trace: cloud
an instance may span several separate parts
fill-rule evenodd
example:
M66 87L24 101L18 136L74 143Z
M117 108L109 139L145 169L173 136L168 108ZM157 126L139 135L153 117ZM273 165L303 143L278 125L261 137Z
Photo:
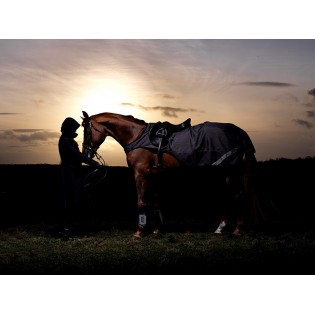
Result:
M294 104L299 103L299 98L294 95L293 95L290 93L284 93L279 95L274 98L275 101L279 101L286 104L291 103L289 104Z
M41 107L41 106L44 102L44 101L40 99L36 100L37 99L32 99L32 102L35 103L36 107L37 108Z
M315 111L306 111L307 118L308 117L315 118Z
M47 141L51 139L57 139L61 136L58 132L54 132L46 130L38 129L17 129L13 130L5 130L0 132L0 139L11 140L18 140L22 142L32 142L43 141L43 142Z
M32 133L40 131L44 131L44 129L13 129L14 132L19 133Z
M18 115L21 113L13 113L7 112L3 112L1 113L0 114L1 115Z
M313 107L315 104L315 99L311 102L307 102L303 105L306 107Z
M315 97L315 88L314 88L308 91L309 96L310 95L314 97Z
M121 105L125 106L129 106L134 107L147 111L159 111L164 115L168 117L172 117L177 118L177 113L185 113L200 112L198 113L204 112L204 111L188 108L187 109L183 108L172 107L168 106L157 106L151 107L129 103L121 103Z
M282 82L264 81L248 81L246 82L242 82L235 85L239 85L255 86L268 87L278 87L280 88L285 87L289 87L296 86L296 85L289 83Z
M314 107L315 105L315 88L312 89L308 91L307 90L307 94L304 98L302 102L302 104L306 107Z
M292 121L299 125L307 128L310 129L313 127L313 124L307 121L300 119L295 119Z
M302 106L303 105L307 107L314 107L315 105L315 88L308 91L307 90L307 94L312 96L310 100L310 96L306 96L302 102ZM297 124L301 126L303 126L309 129L313 127L313 124L310 122L303 119L294 119L293 121ZM308 110L304 112L304 116L305 114L307 118L315 119L315 111L313 110Z
M158 96L159 96L166 99L175 99L175 96L173 96L169 94L158 94Z

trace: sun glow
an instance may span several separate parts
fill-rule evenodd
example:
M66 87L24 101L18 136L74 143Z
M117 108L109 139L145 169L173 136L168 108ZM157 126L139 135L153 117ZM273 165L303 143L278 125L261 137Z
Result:
M127 82L121 80L113 79L109 79L105 80L101 80L98 82L92 82L90 86L84 91L83 100L82 97L80 101L82 109L86 111L89 115L96 114L104 112L108 112L117 113L125 115L137 115L138 113L136 107L123 105L124 104L129 104L136 103L138 97L141 93L136 85L132 83L132 80Z
M98 91L92 91L88 93L86 97L83 101L83 105L90 114L94 114L104 112L118 112L121 108L120 104L126 101L126 96L122 93L117 91L105 90L100 90Z

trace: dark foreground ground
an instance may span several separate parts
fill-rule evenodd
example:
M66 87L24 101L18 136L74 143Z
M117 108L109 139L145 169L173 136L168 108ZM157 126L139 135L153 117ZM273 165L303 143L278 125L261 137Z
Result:
M259 224L248 226L243 237L233 237L229 234L218 236L212 233L217 225L220 217L219 207L222 201L221 182L216 173L208 170L174 173L163 181L163 200L166 217L166 234L159 239L150 235L140 240L133 240L132 235L136 228L137 218L135 189L133 179L128 168L120 167L109 167L107 176L101 184L85 191L85 207L75 217L75 233L77 237L71 241L64 241L59 237L60 225L63 209L62 202L60 165L0 165L1 178L0 187L0 274L103 274L107 275L148 274L212 275L251 274L307 275L314 274L315 258L315 226L314 187L315 159L305 159L268 161L258 165L256 181L266 220ZM83 176L92 170L86 167Z
M277 275L303 275L314 274L315 256L315 230L288 232L283 231L263 232L248 232L239 238L228 235L217 236L209 232L196 231L192 232L186 231L169 232L160 238L156 238L151 235L139 240L135 240L131 237L134 230L109 228L104 227L101 231L86 231L71 241L66 241L54 236L54 227L42 226L20 226L13 229L2 230L0 234L0 274L48 274L111 275L156 275L160 274L177 275L260 275L268 274Z

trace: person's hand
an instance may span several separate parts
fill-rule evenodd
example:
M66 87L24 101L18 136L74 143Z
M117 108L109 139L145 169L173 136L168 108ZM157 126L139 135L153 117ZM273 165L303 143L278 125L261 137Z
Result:
M91 167L92 165L92 167L97 169L101 167L103 165L98 162L94 160L92 160L90 164Z

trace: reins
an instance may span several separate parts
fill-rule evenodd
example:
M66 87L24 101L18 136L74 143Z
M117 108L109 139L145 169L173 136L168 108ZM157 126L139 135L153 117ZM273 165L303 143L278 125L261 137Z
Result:
M94 127L91 121L89 121L89 126L90 130L89 135L89 140L90 144L88 146L84 141L83 146L83 147L89 151L99 160L102 167L94 170L87 175L84 180L84 188L97 185L98 184L106 177L107 173L107 167L105 166L105 162L103 158L97 151L98 146L94 145L91 139L91 132L92 128L96 131L106 136L107 135L103 132ZM93 148L97 148L94 151Z
M105 166L101 167L103 168L99 168L94 170L87 175L84 180L84 184L83 187L86 188L93 186L95 186L98 184L106 177L107 173L107 167Z

